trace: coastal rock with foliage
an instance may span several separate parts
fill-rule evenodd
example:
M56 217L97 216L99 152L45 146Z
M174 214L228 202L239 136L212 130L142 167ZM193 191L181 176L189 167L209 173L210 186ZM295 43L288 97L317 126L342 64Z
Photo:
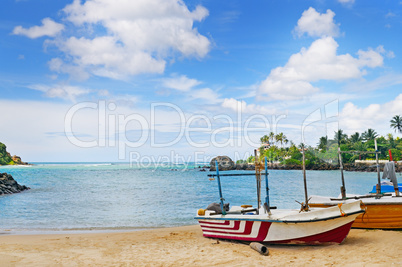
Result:
M18 193L25 190L30 189L30 188L24 185L22 185L18 184L10 174L4 173L0 173L0 195Z
M0 165L27 165L28 163L23 162L20 157L15 155L13 157L6 149L6 145L0 142Z
M210 163L210 171L215 171L216 169L215 164L216 166L215 161L219 162L218 163L219 170L224 171L230 170L234 170L235 168L235 164L231 158L227 156L217 156L212 159Z

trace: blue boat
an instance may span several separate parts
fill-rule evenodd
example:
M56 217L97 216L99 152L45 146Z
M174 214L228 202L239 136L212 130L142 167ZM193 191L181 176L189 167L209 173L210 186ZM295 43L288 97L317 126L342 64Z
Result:
M385 184L381 184L381 192L384 193L390 193L395 192L394 187L393 185ZM399 192L402 192L402 183L398 183ZM373 186L372 192L371 190L369 193L376 193L376 186Z

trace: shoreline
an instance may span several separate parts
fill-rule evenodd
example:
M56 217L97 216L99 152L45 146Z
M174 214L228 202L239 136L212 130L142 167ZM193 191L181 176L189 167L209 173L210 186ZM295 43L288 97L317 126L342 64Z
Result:
M18 230L10 229L6 229L0 230L0 236L4 235L17 236L42 235L52 235L75 234L86 234L109 233L121 233L130 232L145 231L159 229L164 229L163 227L147 228L137 228L130 227L126 228L113 228L91 229L16 229Z
M352 229L344 242L339 245L313 246L301 246L267 245L270 255L265 257L250 248L248 244L204 238L199 225L186 226L137 231L104 233L70 233L38 235L0 235L0 256L4 266L51 266L60 265L69 266L73 265L82 266L92 265L111 266L121 265L126 266L229 266L281 266L290 264L294 266L321 266L325 265L352 266L365 266L369 265L382 266L387 266L400 263L397 244L401 242L402 236L402 231L393 231Z

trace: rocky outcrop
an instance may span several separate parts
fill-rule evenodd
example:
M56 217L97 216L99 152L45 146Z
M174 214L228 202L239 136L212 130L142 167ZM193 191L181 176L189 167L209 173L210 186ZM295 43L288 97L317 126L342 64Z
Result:
M28 163L22 162L21 158L20 157L15 155L13 157L8 151L7 153L6 146L2 143L0 141L0 165L28 165Z
M234 170L235 168L235 164L231 158L227 156L218 156L214 158L213 158L210 163L210 171L215 171L216 169L215 164L216 166L215 161L219 162L218 163L218 166L220 171Z
M4 173L0 173L0 195L18 193L25 190L30 189L30 188L24 185L22 185L18 184L10 174Z
M11 157L11 158L14 163L14 164L21 165L28 165L28 163L24 162L22 162L21 158L18 156L15 155Z

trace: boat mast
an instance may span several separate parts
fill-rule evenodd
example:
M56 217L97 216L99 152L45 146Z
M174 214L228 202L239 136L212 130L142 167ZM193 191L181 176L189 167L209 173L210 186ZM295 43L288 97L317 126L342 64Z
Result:
M377 170L378 182L377 186L376 187L376 191L377 195L380 195L381 193L381 186L380 169L378 153L377 142L376 137L374 140L375 146L375 150Z
M219 173L218 162L219 161L215 160L215 164L216 168L218 185L219 189L220 201L220 205L222 212L223 215L226 215L226 210L224 208L224 199L222 193L220 178Z
M268 163L266 155L265 158L265 175L266 191L266 199L265 203L266 211L269 215L270 213L270 207L269 194L268 177Z
M255 158L255 170L256 174L257 192L257 201L258 201L257 205L257 209L256 213L259 214L260 205L261 201L261 168L259 159L257 153L257 149L254 150Z
M344 176L343 169L343 165L341 151L339 145L338 147L338 153L340 168L341 173L341 177L342 185L340 189L341 191L342 199L346 199L346 192Z
M351 153L370 154L376 154L377 173L378 175L378 183L376 186L376 193L377 195L381 194L381 190L380 183L381 183L380 178L380 171L378 158L378 154L380 153L377 149L377 143L375 138L375 150L374 152L370 151L341 151L339 146L338 145L338 150L341 174L342 183L341 190L342 199L346 199L346 191L344 178L343 169L344 171L343 165L342 158L341 154L347 153Z
M302 205L302 209L305 211L307 211L309 210L308 201L307 184L306 175L305 158L304 144L302 142L302 160L303 172L304 184L305 200L305 204L304 208Z

